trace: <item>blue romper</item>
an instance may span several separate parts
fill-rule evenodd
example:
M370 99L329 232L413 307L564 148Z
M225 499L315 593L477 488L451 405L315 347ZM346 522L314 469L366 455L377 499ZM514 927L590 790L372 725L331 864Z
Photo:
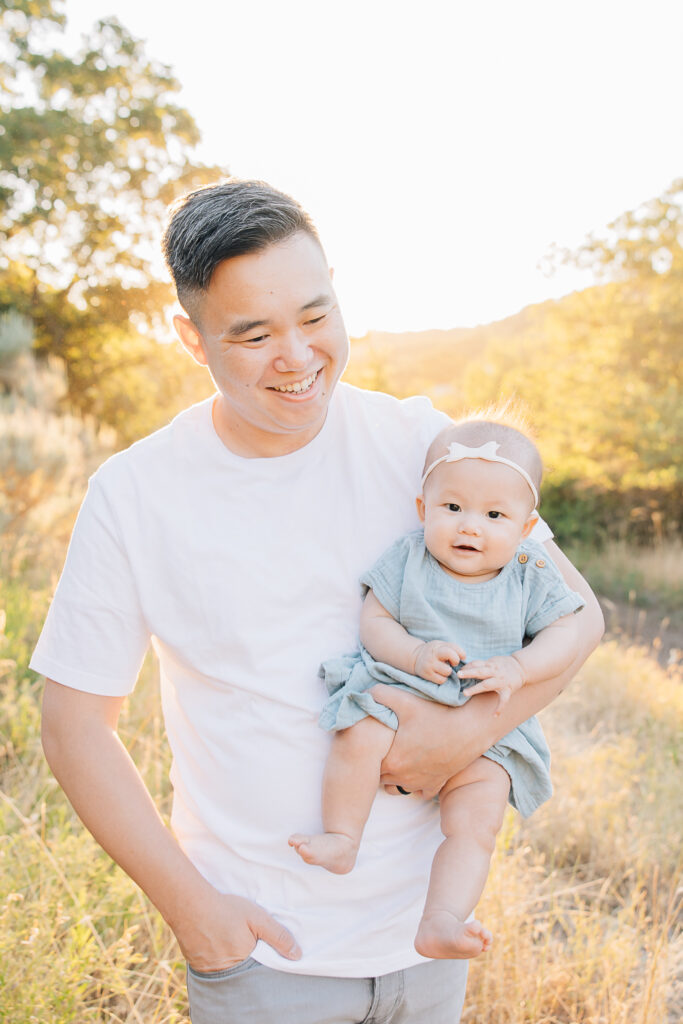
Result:
M560 617L579 610L585 604L580 595L569 589L542 545L527 538L495 578L481 583L463 583L444 571L425 547L423 529L402 537L389 548L360 580L365 592L371 588L380 603L412 635L424 641L439 640L454 642L463 647L469 660L508 655L521 648L525 637L531 637ZM457 678L457 665L443 684L436 684L373 659L362 644L358 652L326 661L319 670L331 695L323 708L319 724L329 731L343 730L369 715L396 731L399 722L393 711L375 700L368 691L378 682L394 685L431 700L457 708L468 699L467 687L476 681ZM538 720L533 716L502 738L484 755L502 765L511 779L510 802L526 817L552 795L549 771L550 753Z

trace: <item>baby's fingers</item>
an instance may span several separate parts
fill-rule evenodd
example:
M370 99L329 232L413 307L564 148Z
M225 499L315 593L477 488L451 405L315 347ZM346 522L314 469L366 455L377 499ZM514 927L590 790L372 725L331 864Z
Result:
M450 656L439 653L435 657L433 664L436 670L446 676L450 675L452 668Z
M444 662L438 662L430 667L428 678L433 682L440 684L444 683L451 675L451 667L450 663Z
M506 686L498 691L498 703L494 712L494 716L498 717L504 707L508 702L512 693L511 687Z
M450 664L454 666L465 660L466 656L465 651L460 647L452 643L449 643L441 649L446 651L448 655L441 655L442 657L446 657Z
M488 692L496 692L498 695L498 701L494 713L495 718L499 716L503 708L509 700L512 692L510 687L499 683L497 684L490 680L484 680L471 687L467 687L466 694L470 696Z
M500 684L496 683L491 680L482 680L471 686L467 686L465 691L468 696L476 695L480 693L491 692L500 692L499 689Z

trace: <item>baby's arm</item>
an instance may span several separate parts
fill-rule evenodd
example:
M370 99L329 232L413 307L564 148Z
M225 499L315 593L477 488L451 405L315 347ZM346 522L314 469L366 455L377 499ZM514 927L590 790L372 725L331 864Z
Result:
M373 591L369 590L363 603L360 625L360 640L375 660L389 664L400 670L438 684L443 683L450 675L452 668L465 658L465 654L457 645L443 641L425 642L409 634L403 626L395 620L374 595Z
M494 714L497 716L512 694L525 685L542 681L562 673L574 660L578 646L578 616L572 613L556 620L538 632L526 647L507 656L495 656L485 660L472 661L458 672L460 679L473 678L481 681L467 689L469 696L495 690L500 696Z

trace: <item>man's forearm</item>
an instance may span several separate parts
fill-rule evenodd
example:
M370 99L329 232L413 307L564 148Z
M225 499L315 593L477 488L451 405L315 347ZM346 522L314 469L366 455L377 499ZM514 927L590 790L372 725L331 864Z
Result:
M585 659L577 658L564 672L552 678L524 686L514 693L495 717L494 713L498 704L497 693L487 693L474 696L461 707L454 709L449 724L457 737L458 750L454 750L455 766L459 769L466 766L514 728L546 707L561 693ZM473 754L468 761L469 753Z
M587 582L553 540L547 541L544 545L561 573L567 585L580 594L586 604L579 614L581 625L577 655L573 663L569 678L575 673L598 644L604 632L604 618L598 600Z
M291 933L262 907L241 896L220 893L193 866L164 824L134 764L117 735L116 726L122 701L118 698L100 697L75 691L47 679L43 708L43 746L50 766L78 814L98 842L148 896L171 927L188 962L198 970L213 971L234 966L249 956L260 938L286 959L299 959L302 953Z
M586 606L580 613L582 630L576 636L575 656L565 670L553 677L524 686L514 693L497 716L493 714L499 704L496 693L479 694L473 697L461 707L454 709L448 720L448 726L454 732L458 747L454 749L454 768L464 768L510 731L543 709L556 698L570 681L595 647L602 635L603 625L602 614L592 593L589 588L583 595L587 602Z
M393 745L383 763L381 781L386 786L400 786L428 797L434 796L447 780L469 766L507 733L550 703L562 690L582 662L578 659L569 669L552 679L525 686L513 694L497 716L498 696L495 692L475 695L459 708L449 708L384 684L377 684L372 691L374 698L394 710L399 719L399 728Z
M48 681L45 692L43 716L43 744L48 763L81 820L98 842L148 896L174 931L190 900L208 898L212 889L184 854L163 822L132 760L115 732L115 722L88 713L88 706L83 707L74 694L64 692L65 688Z
M561 692L597 645L603 633L604 623L600 607L588 584L552 541L545 544L569 586L581 594L586 603L580 614L582 628L578 637L575 657L565 671L551 678L523 687L514 694L496 717L498 698L494 692L475 695L459 708L451 709L424 700L383 684L376 685L372 692L376 699L394 710L399 719L399 729L382 769L382 782L386 785L401 785L408 789L434 796L448 778L465 768L508 732L545 707Z

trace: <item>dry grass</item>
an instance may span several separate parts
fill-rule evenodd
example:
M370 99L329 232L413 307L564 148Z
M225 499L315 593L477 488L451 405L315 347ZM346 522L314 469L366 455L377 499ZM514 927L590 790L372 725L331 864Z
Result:
M568 549L568 554L585 575L597 593L615 600L625 600L639 606L662 606L672 613L683 611L683 544L681 540L672 539L651 547L635 547L620 540L609 541L597 552L585 549Z
M677 908L681 873L683 684L673 670L667 673L647 652L610 643L598 650L573 686L543 717L554 753L555 798L525 824L510 812L500 839L493 871L479 912L497 934L490 955L473 963L464 1024L675 1024L683 1014L683 945ZM31 630L42 615L45 599L6 586L0 597L9 614L0 688L0 990L0 1020L6 1024L115 1024L187 1024L183 970L173 938L132 883L102 854L74 817L44 763L38 742L39 684L26 669ZM167 760L153 669L149 663L122 725L124 736L159 805L168 810Z
M595 654L566 694L542 715L554 754L553 775L556 791L553 800L526 823L510 815L500 840L491 877L478 913L496 929L496 944L488 958L472 964L468 1003L462 1022L515 1024L678 1024L683 1014L683 936L681 932L683 797L680 775L683 727L683 680L674 672L666 673L644 650L608 643Z

